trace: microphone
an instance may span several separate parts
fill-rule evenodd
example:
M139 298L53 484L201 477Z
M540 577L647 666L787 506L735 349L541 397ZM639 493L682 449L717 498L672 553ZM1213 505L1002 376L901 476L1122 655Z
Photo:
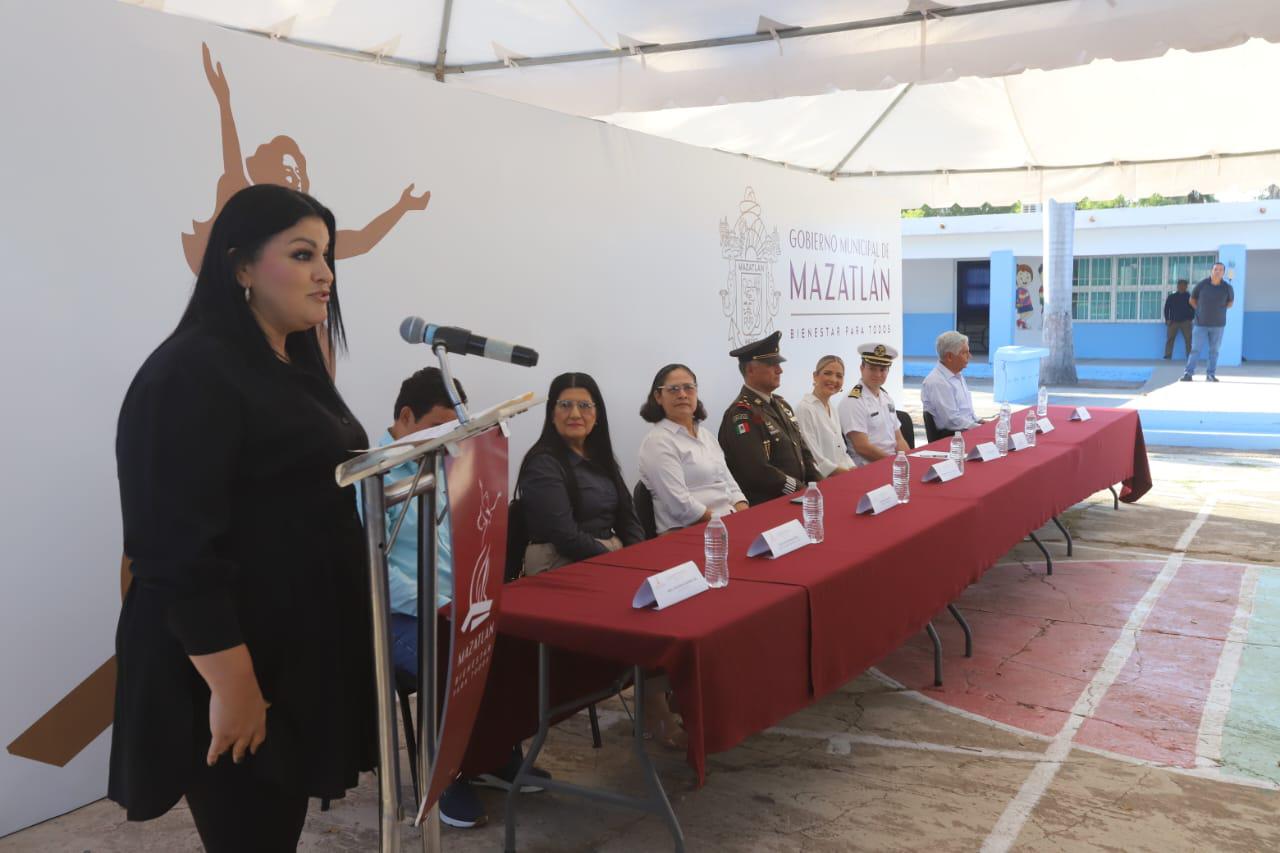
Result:
M400 326L400 334L403 340L412 344L426 344L431 347L442 346L449 352L461 355L476 355L531 368L537 364L539 355L535 350L506 342L473 334L470 330L456 327L429 324L419 316L405 317Z

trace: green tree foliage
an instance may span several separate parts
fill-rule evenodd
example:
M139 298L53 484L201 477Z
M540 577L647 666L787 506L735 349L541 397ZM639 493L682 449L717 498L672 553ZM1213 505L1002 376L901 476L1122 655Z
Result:
M1193 190L1186 195L1178 196L1165 196L1157 194L1131 201L1122 194L1112 199L1093 200L1084 197L1076 203L1076 210L1092 210L1134 207L1152 207L1217 202L1213 195L1205 195ZM999 206L988 203L975 207L966 207L956 204L949 207L935 208L928 205L902 210L902 218L915 218L1017 213L1022 213L1022 203L1016 202L1007 206ZM1263 192L1280 191L1280 187L1273 186Z

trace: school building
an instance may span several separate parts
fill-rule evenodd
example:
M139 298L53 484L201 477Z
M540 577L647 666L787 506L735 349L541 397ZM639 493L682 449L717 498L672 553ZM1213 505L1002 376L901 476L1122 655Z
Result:
M1237 299L1229 314L1219 363L1230 366L1247 361L1280 361L1280 200L1076 211L1072 302L1075 354L1078 359L1154 359L1163 356L1166 329L1162 316L1164 301L1180 277L1188 279L1193 287L1219 259L1225 264ZM939 332L954 328L968 334L978 361L1005 344L1040 345L1043 308L1042 266L1043 236L1041 213L902 219L905 355L935 357L934 342ZM1173 357L1184 352L1178 342Z

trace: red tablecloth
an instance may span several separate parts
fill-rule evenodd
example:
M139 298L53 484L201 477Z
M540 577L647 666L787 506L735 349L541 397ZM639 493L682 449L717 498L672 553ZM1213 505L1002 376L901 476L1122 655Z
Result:
M855 515L858 497L890 480L891 461L884 460L824 481L825 541L776 560L746 558L746 548L760 532L801 515L801 508L783 497L728 517L731 583L663 612L631 610L630 600L644 572L660 571L689 560L702 564L702 526L689 528L508 586L499 619L499 632L576 652L667 671L690 733L689 760L702 779L706 752L726 749L851 679L911 637L1024 536L1087 495L1120 481L1125 482L1123 500L1134 502L1152 486L1137 412L1094 408L1090 422L1069 422L1069 407L1050 407L1055 432L1040 437L1036 447L989 463L968 462L964 476L945 484L921 482L933 460L912 457L912 500L877 517ZM966 433L968 446L993 438L994 423ZM1025 415L1019 411L1012 422L1019 427ZM929 446L945 450L946 440Z
M622 663L667 672L689 736L688 761L703 780L706 753L726 750L810 703L808 671L808 607L803 589L773 585L740 583L706 593L664 611L632 609L631 601L644 576L637 571L603 571L597 566L575 564L505 586L498 623L500 635L545 643L590 659L565 656L553 662L552 671L560 681L559 691L566 698L573 693L563 688L565 679L582 681L578 666L594 666L595 687L605 685ZM511 745L536 730L536 696L528 685L536 683L536 660L524 650L499 649L470 751L494 757L492 743ZM517 681L501 678L513 660L523 661L524 673ZM466 770L485 769L475 754L467 761ZM600 659L616 662L600 669Z

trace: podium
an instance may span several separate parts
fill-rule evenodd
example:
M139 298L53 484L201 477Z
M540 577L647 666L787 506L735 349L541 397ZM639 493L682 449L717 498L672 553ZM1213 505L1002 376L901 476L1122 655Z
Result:
M482 697L496 637L495 624L503 581L508 503L507 421L539 402L530 392L472 416L458 398L443 346L435 348L458 421L417 433L387 446L370 450L339 466L334 474L340 487L359 483L368 555L378 724L380 843L381 853L398 853L401 847L401 825L405 813L401 799L386 557L408 512L417 512L419 644L417 722L419 799L413 809L422 831L422 849L430 853L440 850L437 798L456 777ZM438 692L437 567L446 561L452 565L454 584L446 688L441 722L437 725ZM384 485L384 473L409 462L418 466L415 475ZM388 533L387 510L402 507Z

